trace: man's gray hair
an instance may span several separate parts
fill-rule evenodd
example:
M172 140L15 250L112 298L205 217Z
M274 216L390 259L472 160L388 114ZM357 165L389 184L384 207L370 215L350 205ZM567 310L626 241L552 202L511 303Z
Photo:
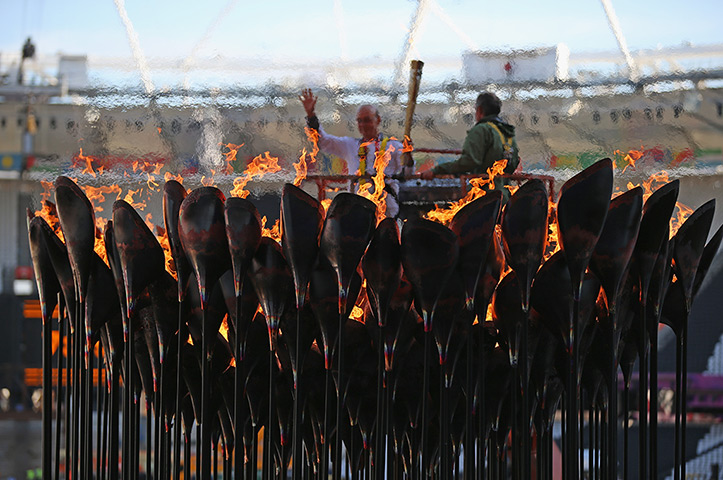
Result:
M357 111L357 113L364 108L369 108L372 110L373 114L377 116L378 118L380 115L378 109L375 105L369 104L364 104L360 105Z

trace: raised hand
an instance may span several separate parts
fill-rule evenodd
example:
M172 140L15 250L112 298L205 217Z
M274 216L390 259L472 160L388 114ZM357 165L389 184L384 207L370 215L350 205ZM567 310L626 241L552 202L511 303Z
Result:
M317 97L312 93L311 89L307 88L302 91L302 93L299 98L303 105L307 115L309 117L315 116L315 106L317 101Z

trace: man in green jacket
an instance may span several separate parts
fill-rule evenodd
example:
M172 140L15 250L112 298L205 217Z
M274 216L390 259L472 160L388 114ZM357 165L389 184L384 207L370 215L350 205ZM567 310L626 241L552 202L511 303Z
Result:
M438 165L431 170L422 173L421 177L428 180L439 174L446 174L485 173L498 160L507 159L507 164L503 173L513 173L519 164L518 149L515 137L514 127L502 121L499 117L501 109L501 101L494 93L484 92L478 95L476 102L475 119L476 123L468 132L464 142L462 154L459 159ZM500 183L496 188L502 188Z

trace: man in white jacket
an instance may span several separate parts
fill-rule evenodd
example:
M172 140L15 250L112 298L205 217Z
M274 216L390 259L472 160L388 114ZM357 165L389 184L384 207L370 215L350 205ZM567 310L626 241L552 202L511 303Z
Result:
M317 98L310 89L305 89L299 97L307 114L307 123L310 128L319 131L319 147L322 151L335 155L346 162L348 174L375 174L374 164L378 151L388 156L388 163L384 170L385 178L386 203L387 207L386 212L387 217L396 217L399 212L398 196L399 190L399 182L389 177L402 172L402 142L383 135L379 130L381 119L376 107L369 105L361 105L357 112L357 123L361 138L341 137L328 134L321 127L315 112Z

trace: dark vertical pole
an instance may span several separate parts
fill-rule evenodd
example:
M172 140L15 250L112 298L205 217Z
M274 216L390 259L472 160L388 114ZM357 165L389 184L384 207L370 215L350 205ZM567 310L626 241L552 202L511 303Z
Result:
M59 480L60 478L61 449L62 411L63 402L62 401L64 393L68 386L66 382L64 389L63 385L64 363L66 343L65 338L65 321L64 308L61 294L58 294L58 307L59 317L58 321L59 327L59 333L57 369L56 412L56 427L55 452L54 479ZM68 409L67 403L64 408Z
M177 334L177 357L176 380L176 392L174 416L174 443L173 457L174 471L173 480L180 480L181 470L181 430L183 426L181 405L182 401L182 397L181 393L184 389L182 387L182 350L184 339L182 333L184 333L182 289L181 284L181 279L179 279L179 296L178 311ZM186 472L189 472L187 463L186 464ZM188 463L188 458L183 461ZM184 440L184 447L186 443Z
M328 479L329 469L329 437L331 433L331 430L329 422L329 407L331 391L331 360L327 360L328 364L325 370L325 384L324 417L324 430L322 438L322 446L320 471L321 477L326 480ZM329 347L330 352L333 351L333 347Z
M119 404L120 374L120 365L115 360L111 368L112 384L110 392L110 417L109 440L109 454L108 458L109 470L109 480L118 480L119 474L119 450L118 446L119 438L119 415L120 408Z
M650 442L649 446L650 464L649 466L650 478L658 478L657 463L657 425L658 409L657 405L658 385L657 376L658 352L657 343L658 341L657 328L651 332L650 341L651 346L650 359L650 378L649 382L650 392L650 413L649 426Z
M337 376L337 386L336 425L335 449L334 456L333 480L341 480L342 446L341 425L344 417L343 412L344 390L345 386L344 373L344 349L345 309L346 292L340 290L339 313L340 311L336 354L338 371Z
M267 427L265 437L269 437L265 447L267 450L265 453L268 471L267 469L268 478L274 477L274 457L273 452L274 446L273 439L274 405L275 401L273 376L274 362L274 352L270 347L269 352L269 389L268 416Z
M250 448L249 457L249 466L247 479L251 479L256 480L257 476L258 464L258 432L254 426L252 426L252 438Z
M594 450L595 440L594 421L593 423L594 416L592 404L591 405L588 418L589 418L588 425L588 474L587 478L594 479L594 471L595 459Z
M236 324L234 354L236 365L234 380L234 430L236 439L234 453L234 480L241 480L243 472L244 458L242 444L240 440L243 429L243 404L245 400L243 397L242 373L241 369L243 368L242 345L240 332L241 316L241 295L236 296L235 312Z
M623 480L628 480L628 460L629 456L628 452L629 440L629 385L627 381L625 381L623 397L623 411L624 413L623 422L624 420L623 429Z
M386 396L384 390L384 333L383 328L378 321L377 326L378 330L377 347L377 404L375 436L376 440L374 450L374 480L381 479L385 470L384 463L385 438L386 432L385 423L383 420L385 417L385 400Z
M448 420L449 414L449 398L447 386L444 378L445 374L445 365L441 364L440 367L439 386L440 402L439 416L440 428L440 473L439 478L442 480L449 480L450 466L449 443L449 424Z
M111 392L108 389L108 372L105 372L105 381L100 383L99 387L100 391L104 392L103 397L103 405L101 441L99 445L100 451L100 480L106 480L108 477L108 451L109 447L108 442L110 413L109 415L110 397Z
M579 469L580 477L584 477L583 464L584 466L584 447L583 449L584 441L585 420L584 403L584 390L580 387L580 394L578 406L579 423L578 427L579 437L578 449ZM592 430L592 405L588 413L588 421L589 429ZM588 391L588 398L590 395Z
M162 469L164 455L164 422L163 407L164 395L162 366L161 364L161 372L159 375L157 392L156 392L154 400L155 405L153 409L155 417L155 435L154 458L154 478L169 478Z
M466 402L465 415L465 421L464 454L464 474L466 479L471 480L475 478L474 465L475 467L474 442L475 438L473 424L474 416L473 407L474 409L473 396L474 387L472 371L474 367L473 358L473 339L472 335L467 335L466 363L466 393L465 398Z
M639 354L639 402L638 406L639 414L639 434L638 438L639 442L639 478L648 478L647 474L648 458L648 446L647 437L648 433L647 416L648 376L648 345L646 317L648 311L644 303L641 307L641 317L642 319L640 327L641 345L642 349Z
M193 471L193 467L191 464L191 432L187 431L183 437L183 471L188 473L188 478L191 478L191 472Z
M572 318L570 319L569 348L569 364L567 392L567 401L566 405L567 411L567 426L566 437L567 441L566 452L566 456L567 474L565 478L574 480L578 478L578 438L577 417L579 388L577 383L578 355L577 349L578 341L575 327L579 314L579 301L572 299Z
M608 443L607 455L608 465L608 473L613 476L617 475L617 437L618 415L617 416L618 388L617 361L618 343L615 331L616 321L616 311L612 310L609 314L611 318L611 322L613 326L610 330L610 345L612 345L608 375L609 375L610 386L608 408Z
M427 331L426 326L424 335L423 366L423 384L422 388L421 421L418 427L420 430L420 440L421 468L422 474L421 478L425 479L427 475L428 460L427 455L428 455L426 430L428 419L428 406L427 397L430 386L430 371L429 358L431 350L431 331ZM425 321L425 326L431 323ZM418 452L413 452L414 456Z
M674 456L674 480L680 480L681 478L681 427L681 417L683 409L683 405L684 400L682 386L682 339L680 334L676 340L676 378L675 401L675 433Z
M82 381L82 366L83 362L82 355L82 339L81 324L76 310L76 322L74 334L74 370L73 374L74 378L73 389L73 444L71 448L73 453L73 460L72 471L75 478L79 478L80 474L80 467L82 460L82 443L80 437L80 423L84 406L82 400L82 393L84 385Z
M146 439L145 444L145 470L146 478L150 479L152 476L152 452L153 448L152 444L153 438L153 431L152 426L153 422L153 418L151 410L151 400L150 400L147 392L146 391L145 400L146 422L146 428L145 435Z
M682 368L681 393L681 403L682 407L681 422L681 478L686 479L686 435L687 413L687 331L687 318L681 334L682 342Z
M196 432L196 447L195 451L196 457L195 463L196 477L200 479L201 478L201 445L202 443L201 430L198 418L195 424Z
M213 478L214 480L218 478L218 443L214 438L212 441L212 446L211 444L213 459L212 464L212 472Z
M52 439L52 312L47 312L44 306L42 320L42 344L43 346L42 359L42 444L41 448L42 454L42 458L41 463L43 480L50 480L52 468L52 454L53 450Z
M207 307L204 306L203 313L202 336L202 378L201 419L200 423L201 433L201 443L200 447L201 457L201 478L206 479L210 478L211 474L211 422L210 418L211 412L210 406L211 388L211 353L209 349L209 345L213 337L212 333L207 330Z
M479 316L480 321L479 328L479 345L478 362L479 374L478 393L479 397L478 401L477 446L477 457L478 461L477 480L486 480L487 474L486 470L484 466L487 453L485 448L486 444L486 435L485 431L486 427L486 391L485 384L486 380L484 355L485 351L484 326L484 317Z
M529 368L528 364L529 346L529 309L524 318L521 328L520 350L519 354L520 370L521 406L520 419L520 432L522 443L521 447L522 459L521 465L522 469L522 478L530 478L531 472L531 453L530 430L530 405L528 373Z
M96 369L97 373L96 396L97 405L96 414L96 478L100 477L102 470L102 466L101 455L103 451L101 443L102 441L102 431L104 406L105 390L103 382L103 367L101 359L103 355L101 343L99 343Z

